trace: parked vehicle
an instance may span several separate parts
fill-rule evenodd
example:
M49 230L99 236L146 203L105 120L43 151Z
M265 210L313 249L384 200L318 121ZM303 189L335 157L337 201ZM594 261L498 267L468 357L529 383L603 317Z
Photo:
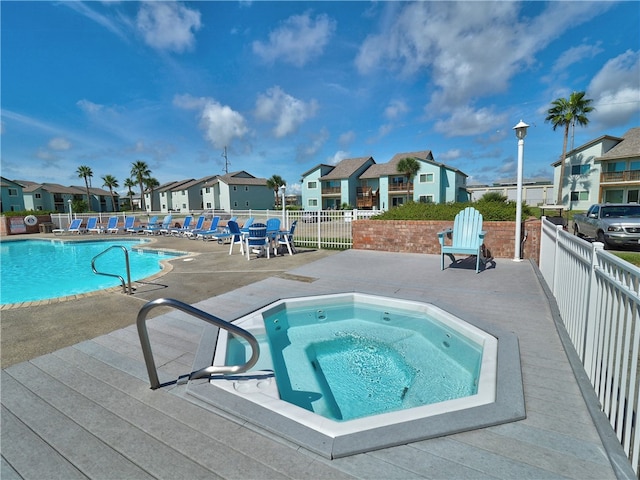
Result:
M574 214L574 235L592 238L604 244L606 248L625 246L631 246L640 247L640 205L635 203L619 204L604 203L592 205L585 214Z

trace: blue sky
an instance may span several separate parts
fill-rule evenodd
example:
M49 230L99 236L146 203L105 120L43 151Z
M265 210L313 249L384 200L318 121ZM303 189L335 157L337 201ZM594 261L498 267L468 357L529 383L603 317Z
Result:
M584 89L596 108L588 127L575 129L575 146L606 134L619 136L640 123L640 3L636 2L341 2L217 2L57 2L1 1L1 175L8 178L82 186L75 172L81 164L93 168L93 186L100 187L102 175L114 175L122 185L134 161L145 160L159 183L224 173L223 149L227 149L230 171L245 170L258 177L282 176L288 184L288 193L298 193L301 174L319 163L333 164L345 158L371 156L381 164L400 152L431 150L436 160L466 172L469 183L488 183L515 176L517 144L512 128L522 119L531 126L525 141L524 176L553 178L550 164L561 155L562 134L543 121L552 100Z

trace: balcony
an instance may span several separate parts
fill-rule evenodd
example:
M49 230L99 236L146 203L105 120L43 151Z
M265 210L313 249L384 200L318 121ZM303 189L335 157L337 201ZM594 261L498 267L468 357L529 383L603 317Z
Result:
M634 182L640 182L640 170L624 170L626 171L612 172L601 172L600 183L611 183Z
M322 186L321 193L323 195L340 195L341 193L341 187L339 186Z
M407 192L409 191L409 187L412 186L412 182L404 182L402 183L393 183L389 184L389 191L398 192L398 191Z

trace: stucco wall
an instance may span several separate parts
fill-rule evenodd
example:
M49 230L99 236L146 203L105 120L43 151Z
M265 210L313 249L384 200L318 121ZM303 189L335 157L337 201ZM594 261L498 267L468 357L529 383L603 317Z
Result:
M453 226L453 221L407 221L360 220L352 222L353 249L373 250L404 253L415 253L440 254L440 249L437 233ZM515 222L484 222L483 227L486 232L485 243L495 258L514 258L515 244L514 238L515 232ZM539 259L541 220L532 218L523 222L522 232L527 232L527 238L523 248L523 259L533 259L537 264Z

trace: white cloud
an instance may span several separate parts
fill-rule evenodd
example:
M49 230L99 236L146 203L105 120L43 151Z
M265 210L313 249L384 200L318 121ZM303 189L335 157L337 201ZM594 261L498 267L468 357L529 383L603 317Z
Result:
M555 72L564 70L570 66L581 61L586 58L592 58L604 51L600 46L601 42L596 43L598 44L592 45L584 44L570 48L561 54L553 65L553 70Z
M317 102L314 99L306 103L286 93L280 87L276 86L269 89L263 94L259 94L256 101L255 116L261 120L275 123L273 133L276 138L281 138L296 131L299 126L305 121L315 115L318 108Z
M48 144L48 148L52 150L59 151L63 151L71 149L71 142L66 139L61 137L57 137L50 140Z
M159 50L167 50L179 53L193 48L195 41L194 35L201 27L201 15L199 11L191 9L177 2L148 2L142 4L137 16L136 25L148 45Z
M349 145L355 140L356 136L355 131L351 130L340 135L338 141L340 145L344 147Z
M88 114L93 114L97 113L105 107L103 105L97 104L85 99L83 99L76 102L76 105L83 111Z
M500 114L495 113L492 109L487 108L473 109L470 107L461 107L452 112L448 119L436 121L434 129L448 137L475 135L481 134L491 130L495 130L506 123L508 116L506 113Z
M335 154L328 158L326 163L330 165L336 165L346 158L349 158L349 153L345 151L341 150L337 151Z
M299 162L304 161L312 157L318 153L327 141L329 137L329 131L325 128L323 128L312 138L310 143L306 145L302 145L298 146L297 150L296 159Z
M309 60L322 54L331 36L336 28L336 22L325 14L321 14L312 19L309 13L299 15L293 15L286 20L276 29L270 32L268 42L264 43L257 41L253 42L253 52L266 62L271 63L278 60L300 67L304 66Z
M386 108L384 113L386 118L392 120L397 118L403 114L409 111L409 108L404 101L400 100L392 100Z
M627 50L626 52L606 62L602 69L594 76L587 89L587 96L594 99L593 105L596 109L591 115L592 119L602 124L604 128L621 125L631 120L634 115L638 116L640 112L640 62L640 51Z
M222 105L217 101L211 98L200 97L199 98L188 95L176 95L173 102L175 106L185 109L195 110L199 110L199 127L203 130L205 139L211 143L214 147L219 148L231 145L234 139L242 139L249 131L244 118L239 112L235 111L229 106Z

